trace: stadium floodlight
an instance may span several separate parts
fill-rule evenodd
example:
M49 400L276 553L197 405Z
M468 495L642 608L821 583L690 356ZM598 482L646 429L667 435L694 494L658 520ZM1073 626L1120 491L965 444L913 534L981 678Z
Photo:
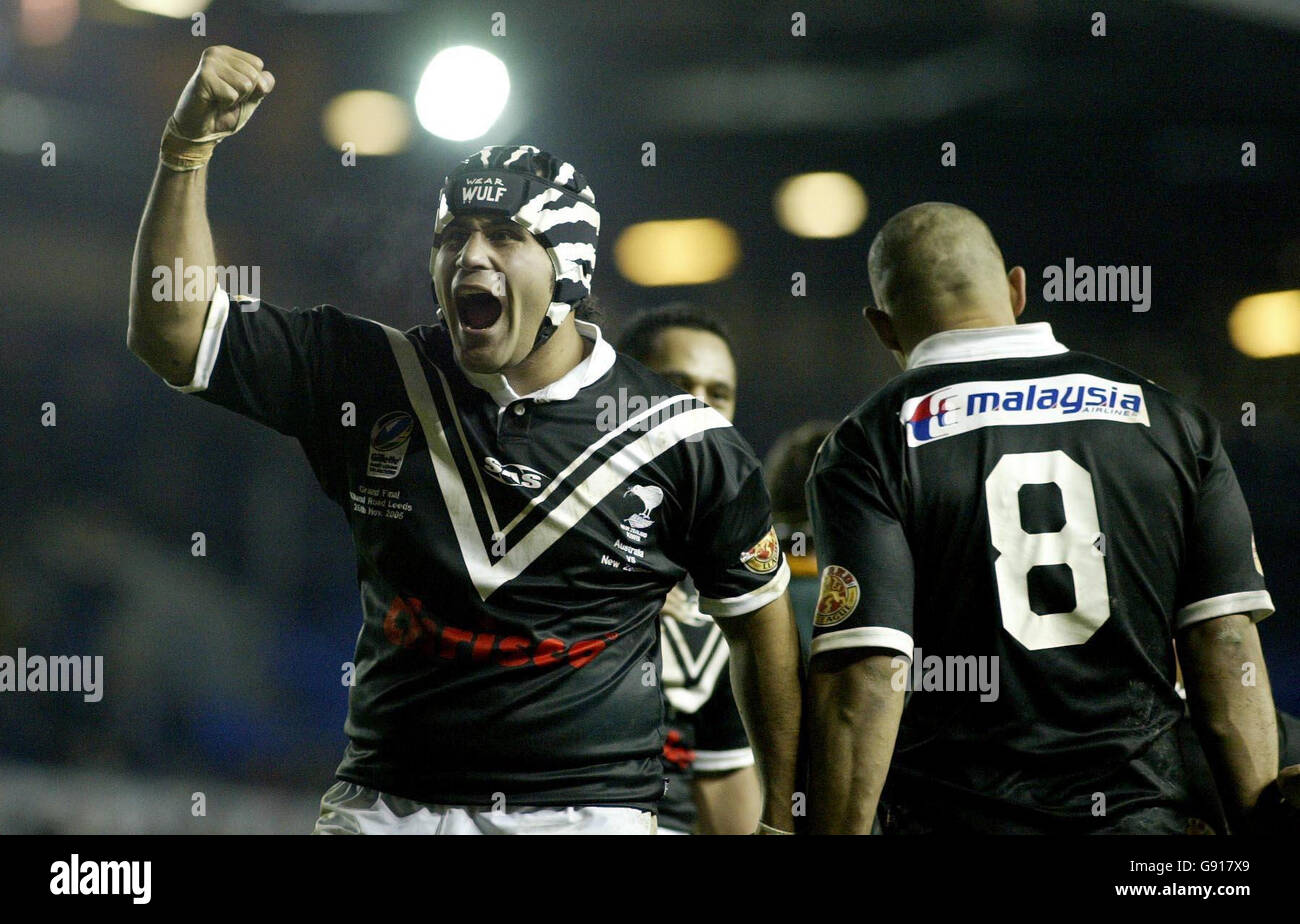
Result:
M1243 299L1235 306L1228 319L1229 334L1233 344L1241 353L1253 358L1268 358L1300 354L1300 289L1257 294Z
M19 5L18 35L21 41L28 46L46 47L55 45L65 40L75 27L79 14L79 0L23 0Z
M858 230L867 217L868 201L866 194L856 180L847 174L836 172L817 172L797 175L784 180L776 191L773 202L777 220L781 227L791 234L806 238L835 238L848 236Z
M441 138L454 141L464 141L480 137L489 130L501 114L509 97L510 81L505 64L493 54L473 46L457 46L438 52L425 69L415 95L415 111L420 124L429 132Z
M631 225L624 229L614 243L615 263L623 277L636 284L647 287L693 285L716 282L729 277L741 260L740 240L734 229L719 220L710 218L649 221Z
M117 0L118 5L133 10L171 18L190 18L194 13L203 11L208 7L210 0Z
M405 149L410 139L411 127L408 107L405 101L389 93L372 90L354 90L335 96L325 107L322 113L322 131L328 143L337 150L344 150L344 144L354 144L354 152L359 155L393 155Z

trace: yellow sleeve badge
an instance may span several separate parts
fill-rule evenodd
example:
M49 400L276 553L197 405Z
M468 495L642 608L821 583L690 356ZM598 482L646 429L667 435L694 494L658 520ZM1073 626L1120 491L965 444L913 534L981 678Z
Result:
M779 541L773 526L754 546L741 554L740 560L746 569L757 574L764 574L772 572L779 564L781 557Z

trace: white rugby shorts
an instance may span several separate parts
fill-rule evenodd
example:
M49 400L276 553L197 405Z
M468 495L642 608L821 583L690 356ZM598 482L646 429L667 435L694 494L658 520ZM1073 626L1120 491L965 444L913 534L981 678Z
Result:
M313 834L603 834L656 834L657 820L653 813L628 807L583 806L566 807L543 807L521 806L499 809L489 806L462 806L424 803L391 795L347 781L338 781L325 792Z

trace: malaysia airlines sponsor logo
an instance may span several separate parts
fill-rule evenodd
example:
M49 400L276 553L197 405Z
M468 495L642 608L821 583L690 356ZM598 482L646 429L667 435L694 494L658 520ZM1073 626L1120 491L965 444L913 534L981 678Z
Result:
M980 429L984 427L1065 423L1080 420L1105 420L1151 426L1141 385L1113 381L1086 374L1069 375L1009 381L983 381L958 383L904 402L900 414L909 446L915 447L947 437Z
M485 457L482 466L485 473L498 482L508 485L533 490L540 488L546 479L543 473L530 467L515 463L503 463L492 457Z
M960 415L959 396L945 392L936 392L917 400L915 406L909 412L904 404L903 420L909 427L909 444L916 445L912 441L914 437L917 443L926 442L938 437L942 430L953 425Z

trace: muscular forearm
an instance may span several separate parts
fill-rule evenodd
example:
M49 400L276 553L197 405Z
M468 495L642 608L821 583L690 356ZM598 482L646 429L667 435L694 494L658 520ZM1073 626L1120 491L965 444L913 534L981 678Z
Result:
M129 349L169 381L178 385L191 379L213 289L216 283L214 246L206 212L206 165L218 141L241 130L261 101L274 87L275 80L258 56L225 46L206 47L165 128L160 126L160 161L140 225L132 266L128 336ZM187 286L191 270L202 273L201 285Z
M1220 792L1231 817L1239 821L1255 804L1261 792L1277 775L1278 758L1275 708L1257 631L1247 615L1236 614L1209 620L1189 627L1179 638L1179 649L1191 712L1219 784Z
M809 831L816 834L869 834L891 760L904 701L904 691L891 682L896 670L891 664L898 654L869 649L853 649L841 652L829 652L814 659L810 673L808 710L810 763Z
M798 637L787 595L751 614L719 621L731 647L731 668L733 689L755 756L759 778L762 785L762 821L782 831L793 831L792 809L798 751L801 697L798 669L799 659Z
M141 222L133 258L128 337L129 348L157 372L176 385L190 380L211 294L207 291L208 267L215 266L214 246L206 212L206 167L186 172L175 172L159 164ZM203 295L197 300L185 301L185 275L177 276L174 268L177 260L185 267L198 267L204 271ZM155 267L161 268L171 280L170 293L164 291L155 275ZM170 300L154 297L171 294Z

